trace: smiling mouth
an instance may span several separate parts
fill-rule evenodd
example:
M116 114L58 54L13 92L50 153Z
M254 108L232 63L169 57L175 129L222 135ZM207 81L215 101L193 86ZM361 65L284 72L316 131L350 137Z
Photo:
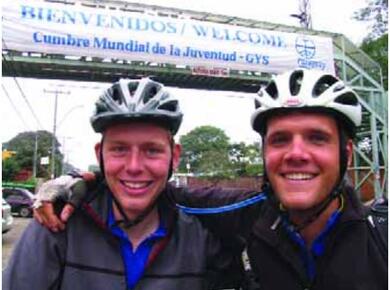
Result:
M290 180L295 180L299 181L304 180L310 180L316 177L316 175L315 174L305 173L290 173L286 174L282 174L283 177Z
M143 189L148 187L152 182L135 182L125 181L121 181L122 184L126 187L130 189Z

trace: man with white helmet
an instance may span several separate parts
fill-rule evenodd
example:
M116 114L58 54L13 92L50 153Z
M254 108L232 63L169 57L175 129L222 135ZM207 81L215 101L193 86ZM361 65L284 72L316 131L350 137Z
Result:
M261 89L255 101L256 110L251 117L252 128L262 136L265 168L265 191L269 198L267 204L252 230L253 237L248 245L248 253L251 258L254 272L258 272L259 283L269 289L387 289L387 262L371 233L370 226L366 219L367 210L360 202L347 180L347 167L352 162L353 138L357 128L361 122L361 108L356 93L334 76L322 72L302 70L298 69L275 77L265 88Z
M14 250L11 258L3 274L3 290L90 289L96 290L118 289L216 289L221 281L225 282L235 278L228 272L233 262L233 255L222 249L219 240L202 227L198 219L178 211L166 193L169 189L167 182L172 172L178 165L181 147L173 141L183 119L178 103L162 85L147 78L139 80L119 80L104 92L97 101L91 123L94 130L102 135L102 139L94 148L104 178L96 184L94 191L89 191L85 202L81 208L77 209L68 223L66 232L52 233L35 221L30 223Z
M243 194L238 197L221 193L218 197L212 191L190 201L191 208L182 208L189 213L200 214L206 225L226 239L240 238L246 240L246 250L249 260L247 267L253 272L258 289L268 289L357 290L387 289L388 284L387 245L383 245L377 238L378 230L373 227L368 208L359 201L356 194L348 183L347 168L352 159L353 139L357 128L361 122L361 108L356 93L335 76L319 71L297 69L274 77L267 86L261 89L255 99L255 110L251 117L252 128L262 136L264 167L264 183L262 195L250 197L264 202L220 215L206 215L212 210L202 208L222 205L248 198ZM188 204L188 198L181 201Z
M260 90L255 99L255 110L251 117L252 128L261 135L263 144L264 176L264 191L260 194L229 194L216 190L207 190L191 196L183 190L182 195L174 194L177 201L192 207L181 207L185 212L199 214L204 224L226 240L245 240L251 268L260 289L307 289L320 290L387 289L387 258L377 240L368 217L368 208L361 203L347 180L347 168L352 159L354 134L361 121L361 108L356 93L334 76L325 72L297 69L274 77L268 85ZM226 212L226 208L239 210ZM222 214L209 215L218 212Z
M347 180L347 167L351 163L353 147L352 139L361 121L361 108L356 93L334 76L327 73L298 69L274 77L268 85L260 90L255 99L255 110L251 117L252 128L261 135L263 144L264 176L264 190L267 200L256 209L246 209L234 216L226 215L229 220L218 218L212 227L223 235L230 231L243 234L247 241L247 251L252 268L260 286L266 289L368 289L387 289L387 259L373 233L370 223L366 218L368 209L362 205ZM255 222L248 229L243 221Z

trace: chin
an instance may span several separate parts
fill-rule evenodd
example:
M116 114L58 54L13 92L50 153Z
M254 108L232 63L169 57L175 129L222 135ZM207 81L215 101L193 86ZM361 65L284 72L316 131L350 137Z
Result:
M313 202L312 202L309 200L307 200L307 197L299 196L300 197L290 198L281 198L280 200L283 205L286 209L299 210L305 210L309 209L313 206Z

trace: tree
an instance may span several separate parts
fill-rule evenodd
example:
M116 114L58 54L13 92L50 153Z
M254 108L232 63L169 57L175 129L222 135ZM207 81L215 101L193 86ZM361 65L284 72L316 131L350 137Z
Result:
M234 170L238 176L256 176L260 175L263 171L263 164L260 156L260 144L256 143L248 145L243 142L235 143L231 144L229 153L231 162L232 162Z
M11 158L4 159L2 162L2 177L4 181L13 181L16 175L19 171L21 169L17 162L16 163L15 157L9 157Z
M360 48L375 61L379 64L382 70L383 82L386 92L388 88L388 35L387 33L374 40L368 39L364 40Z
M365 38L360 48L375 61L380 65L382 72L383 84L386 91L388 88L388 21L388 0L368 0L368 6L355 12L354 17L355 19L360 21L371 22L371 31Z
M388 26L388 0L368 0L368 6L359 10L354 13L354 18L359 21L371 22L371 30L370 34L366 37L368 41L369 40L373 40L377 39L383 35L387 34Z
M194 129L185 135L181 136L180 141L183 148L183 152L181 162L179 168L179 172L187 172L187 164L189 164L191 173L197 174L201 176L228 177L231 173L232 168L229 159L229 139L226 135L223 130L212 126L202 126Z
M37 136L37 176L49 178L50 165L40 166L39 162L40 158L46 156L50 156L51 152L52 142L52 136L53 136L50 132L41 130L36 132L29 131L20 133L16 136L7 142L3 144L3 148L17 152L13 157L15 162L20 169L24 169L33 170L33 162L35 146L35 141ZM60 144L57 139L55 139L56 161L55 159L57 171L56 169L57 176L61 171L61 161L63 157L59 150Z

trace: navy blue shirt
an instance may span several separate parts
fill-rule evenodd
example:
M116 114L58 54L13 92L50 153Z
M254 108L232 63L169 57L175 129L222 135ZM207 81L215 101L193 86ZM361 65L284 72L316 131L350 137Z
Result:
M138 282L141 278L147 265L148 259L154 244L159 240L163 238L167 235L167 231L160 218L159 226L156 231L144 240L140 244L135 251L126 233L119 226L115 224L115 218L113 212L112 206L111 205L108 217L108 226L113 234L120 239L121 253L124 263L125 267L127 284L129 289L133 289Z
M285 228L287 232L289 237L299 246L301 259L303 263L306 270L306 274L310 281L313 281L316 274L316 264L315 262L316 258L322 256L325 250L325 239L328 235L331 230L337 223L341 214L343 207L343 199L342 203L338 210L333 213L328 220L325 227L321 232L314 240L309 251L307 248L306 243L300 233L296 231L294 226L290 224L286 216L284 216L282 224Z

